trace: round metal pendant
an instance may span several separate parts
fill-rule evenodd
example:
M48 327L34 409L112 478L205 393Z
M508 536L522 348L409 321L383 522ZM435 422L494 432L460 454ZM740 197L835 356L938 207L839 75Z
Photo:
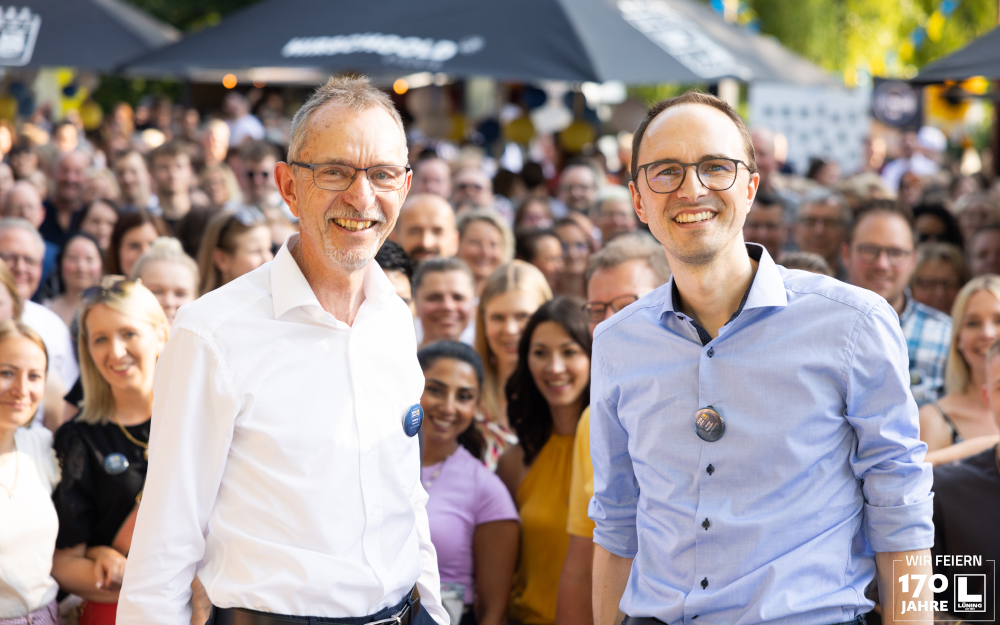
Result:
M404 413L403 420L403 429L405 434L409 437L415 436L419 431L422 424L423 416L423 409L419 403L413 405Z
M105 457L103 464L103 467L106 472L111 475L119 475L128 469L130 463L124 455L119 453L113 453Z
M719 440L723 435L725 431L725 423L722 417L711 405L698 411L695 416L695 426L698 436L702 439L708 442L714 442Z

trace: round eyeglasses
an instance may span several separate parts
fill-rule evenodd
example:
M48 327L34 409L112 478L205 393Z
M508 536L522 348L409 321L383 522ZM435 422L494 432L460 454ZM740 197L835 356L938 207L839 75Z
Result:
M404 186L407 174L412 169L408 166L394 166L390 165L374 166L366 168L356 168L348 165L328 163L316 163L312 164L294 161L291 165L312 170L314 184L319 188L331 191L345 191L350 187L359 172L364 172L373 190L377 192L395 191L400 189Z
M747 164L741 160L717 157L713 157L694 163L683 163L671 160L656 161L639 166L638 170L642 171L649 187L654 193L665 194L672 193L682 186L686 178L686 174L689 167L694 167L698 179L705 188L714 191L725 191L732 187L735 182L740 164L749 170Z

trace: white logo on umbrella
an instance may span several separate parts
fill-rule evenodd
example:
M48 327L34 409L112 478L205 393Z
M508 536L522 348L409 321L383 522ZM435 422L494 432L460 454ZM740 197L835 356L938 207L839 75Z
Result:
M694 22L663 3L653 0L618 0L617 5L624 19L631 25L697 75L703 78L736 77L746 80L752 78L752 71L738 62L729 51L719 45Z
M40 15L33 13L26 6L19 11L13 6L8 7L5 12L0 5L0 65L13 66L23 66L30 62L32 56L41 22Z
M384 57L391 57L436 63L448 61L460 53L465 55L477 53L485 46L485 39L476 35L466 37L458 42L452 40L415 37L402 37L398 35L377 33L357 33L348 35L291 38L283 47L281 53L283 57L303 57L332 56L342 54L367 53L377 54Z

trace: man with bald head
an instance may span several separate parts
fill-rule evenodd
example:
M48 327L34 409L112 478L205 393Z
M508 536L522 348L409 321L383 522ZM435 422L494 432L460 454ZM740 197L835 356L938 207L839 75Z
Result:
M450 204L440 196L432 194L417 194L409 196L400 211L398 220L391 236L415 262L419 263L429 258L438 257L452 257L457 253L459 238L454 212Z
M29 182L23 180L15 182L10 190L3 195L0 204L0 216L7 217L23 218L27 221L37 230L45 220L46 212L43 202L35 186ZM44 284L47 278L55 267L59 247L45 240L45 252L42 267L41 284Z
M863 593L878 573L884 622L932 622L933 612L902 613L900 575L930 575L930 548L934 542L930 465L923 463L926 446L919 438L917 408L910 393L907 346L894 311L880 295L823 276L780 268L762 245L744 242L742 229L761 182L752 142L741 118L727 103L713 96L691 92L654 104L634 135L630 190L634 210L663 247L673 273L670 281L598 325L594 333L590 405L594 495L588 512L594 521L594 624L611 625L620 606L627 625L674 623L860 625L874 605ZM927 601L932 593L923 590L911 599Z
M77 150L60 155L57 162L55 180L55 192L51 199L45 201L46 215L39 231L43 238L47 241L61 247L68 233L74 213L82 208L84 183L86 171L91 163L90 156Z
M446 198L450 198L452 193L451 170L447 162L437 157L421 158L413 167L413 184L411 192L419 194L430 193Z

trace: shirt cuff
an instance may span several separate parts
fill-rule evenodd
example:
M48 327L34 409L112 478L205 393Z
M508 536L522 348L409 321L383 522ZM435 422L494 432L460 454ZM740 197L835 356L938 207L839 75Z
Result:
M933 508L933 493L923 500L915 503L889 507L882 507L864 504L864 528L866 537L873 550L879 553L913 551L932 547L934 543Z
M637 533L634 527L628 528L602 528L598 525L593 532L593 541L613 554L623 558L633 558L637 555L638 549Z

